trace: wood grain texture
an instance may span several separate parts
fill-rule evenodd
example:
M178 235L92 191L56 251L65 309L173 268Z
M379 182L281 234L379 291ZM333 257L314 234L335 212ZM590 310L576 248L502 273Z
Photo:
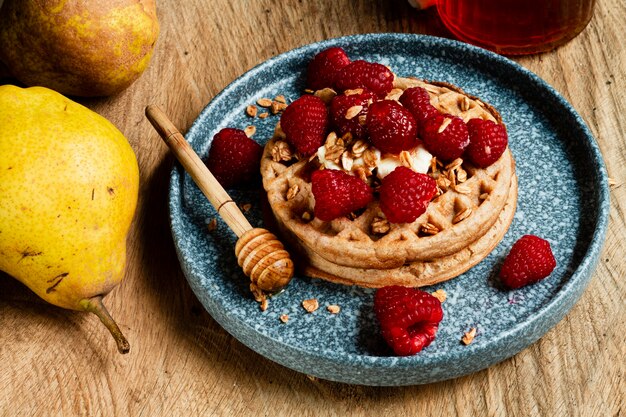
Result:
M162 30L150 68L134 85L116 97L81 101L116 124L128 138L138 156L141 177L140 202L129 240L127 279L104 300L131 343L131 354L118 355L113 341L95 317L49 306L11 278L0 274L0 415L13 416L89 415L94 416L213 415L242 416L440 415L453 416L626 416L626 342L626 278L626 147L625 143L626 73L626 4L621 0L599 0L591 23L580 36L552 53L515 59L561 91L587 121L604 154L609 173L618 183L612 188L611 221L600 264L587 291L570 313L538 342L507 361L474 375L431 385L400 388L371 388L314 380L262 358L231 337L202 308L182 276L168 227L167 186L173 159L144 116L144 107L151 102L162 107L176 125L185 131L209 100L236 77L272 56L307 43L349 34L372 32L408 32L449 36L433 10L418 13L408 7L405 0L184 0L160 0L157 7Z

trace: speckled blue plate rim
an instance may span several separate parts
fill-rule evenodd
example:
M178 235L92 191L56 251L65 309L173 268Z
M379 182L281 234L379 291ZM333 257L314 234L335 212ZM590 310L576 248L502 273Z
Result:
M436 43L451 49L461 49L480 58L505 67L535 86L548 92L565 113L573 119L574 125L587 140L586 144L591 164L595 170L595 193L598 201L595 228L586 253L570 277L553 298L539 309L534 316L491 338L490 343L483 345L470 345L465 352L464 361L472 361L485 355L491 355L493 364L514 355L535 341L562 319L583 293L597 264L606 234L609 212L609 191L605 165L599 148L585 122L569 103L553 88L535 74L507 58L483 49L452 40L423 35L387 33L355 35L309 44L274 57L256 66L235 80L211 100L192 125L187 135L192 138L205 116L212 112L217 103L250 78L279 61L306 53L312 53L335 45L360 43L375 40L413 44L418 43ZM431 354L426 361L421 355L400 358L345 354L339 358L326 355L324 351L316 352L307 350L295 345L289 345L265 335L268 344L263 348L247 346L270 359L299 371L323 378L307 365L307 360L301 361L301 365L285 364L279 352L285 347L303 356L341 366L350 364L362 370L337 381L369 385L379 385L374 381L366 379L369 371L404 372L418 366L444 366L450 359L443 352ZM179 194L175 189L180 186L182 168L178 166L172 170L170 186L170 219L177 253L186 277L196 295L201 291L192 278L194 273L185 265L175 213L181 207L173 196ZM258 331L247 323L239 320L234 320L222 311L220 306L206 303L205 308L227 331L241 341L240 334ZM484 369L485 365L479 365L474 369L465 367L457 375L452 370L443 380ZM421 380L417 378L413 381L405 381L399 385L434 382L438 379Z

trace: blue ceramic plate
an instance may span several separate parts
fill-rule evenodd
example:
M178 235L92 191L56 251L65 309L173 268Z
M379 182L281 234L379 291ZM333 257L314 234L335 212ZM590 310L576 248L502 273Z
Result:
M182 268L193 290L208 312L234 337L263 356L292 369L329 380L368 385L414 385L452 378L483 369L514 355L538 339L568 312L586 287L596 265L606 233L609 199L606 172L599 149L582 119L560 95L537 76L506 58L456 41L425 36L397 34L372 34L346 37L308 45L272 58L235 80L208 104L186 136L198 154L206 157L213 135L224 126L243 128L252 123L258 128L254 138L262 144L271 136L278 116L250 119L244 113L245 107L260 98L282 94L292 101L301 94L307 63L316 52L337 45L343 47L352 59L365 59L389 65L396 74L452 83L494 105L502 115L509 132L510 147L516 159L519 182L519 197L516 215L505 238L485 260L460 277L427 290L444 289L448 295L436 340L415 357L394 357L381 338L373 311L373 290L337 285L297 275L285 291L271 299L269 309L262 313L250 294L247 279L238 267L233 249L236 238L221 221L216 231L207 232L207 223L217 215L188 175L177 166L171 174L170 205L172 231ZM550 241L558 264L551 276L537 284L515 291L500 290L493 276L513 243L524 234L536 234ZM238 202L254 204L248 216L253 226L263 226L260 185L253 189L231 193ZM301 301L316 297L321 307L310 315L301 306ZM473 326L479 330L473 343L466 347L459 340ZM332 316L325 308L332 303L341 306L341 313ZM286 325L278 319L284 313L290 317Z

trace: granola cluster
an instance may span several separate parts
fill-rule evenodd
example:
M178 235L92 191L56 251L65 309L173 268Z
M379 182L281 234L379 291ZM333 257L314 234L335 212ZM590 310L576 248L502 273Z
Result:
M275 115L285 110L287 106L286 98L282 95L277 95L273 100L268 98L261 98L257 100L256 104L260 107L269 110L271 114ZM248 116L252 118L257 116L261 119L265 119L269 116L268 112L259 113L257 106L252 104L247 106L245 111Z

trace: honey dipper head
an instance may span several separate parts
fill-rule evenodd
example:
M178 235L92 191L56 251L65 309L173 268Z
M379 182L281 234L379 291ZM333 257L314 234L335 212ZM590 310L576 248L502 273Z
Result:
M258 228L254 228L243 234L236 243L235 251L238 261L244 272L259 289L268 292L274 292L278 291L288 284L293 276L294 266L289 254L275 235L264 229Z

